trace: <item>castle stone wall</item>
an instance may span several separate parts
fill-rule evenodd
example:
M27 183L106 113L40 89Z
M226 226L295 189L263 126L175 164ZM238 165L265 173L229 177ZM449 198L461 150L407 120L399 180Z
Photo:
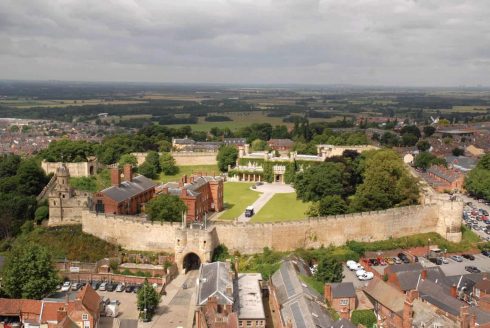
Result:
M456 242L461 239L460 229L462 204L455 202L444 202L436 204L404 207L375 212L370 212L311 219L292 222L255 224L247 223L214 223L212 233L206 238L212 238L206 243L216 245L223 242L231 251L238 251L244 254L261 252L265 246L280 251L294 250L299 247L310 248L332 245L341 245L350 240L363 241L367 242L387 239L391 237L395 238L420 233L437 232L448 239ZM136 250L174 251L175 240L185 238L179 236L180 223L150 223L138 221L130 217L126 218L121 216L116 217L96 216L93 212L84 211L82 215L83 230L98 237L118 244L127 249ZM198 245L190 245L192 241L184 241L188 244L180 246L189 249L203 247Z
M98 165L97 161L95 160L90 161L86 162L66 163L56 162L48 162L44 160L40 163L42 168L46 174L56 173L57 168L58 168L63 164L68 170L71 177L86 177L95 175L97 171Z
M217 163L216 157L218 153L214 152L173 152L171 153L175 160L177 165L183 166L202 165L216 165ZM141 165L145 160L147 153L143 152L141 153L131 153L136 157L138 165Z

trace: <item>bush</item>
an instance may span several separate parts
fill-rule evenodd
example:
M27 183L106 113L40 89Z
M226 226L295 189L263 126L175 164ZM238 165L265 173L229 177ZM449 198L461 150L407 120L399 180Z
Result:
M49 207L45 205L38 207L35 212L35 220L38 222L40 222L48 218L49 214Z
M351 320L354 325L362 324L363 325L368 328L372 328L377 322L376 317L373 311L371 310L356 310L352 312Z

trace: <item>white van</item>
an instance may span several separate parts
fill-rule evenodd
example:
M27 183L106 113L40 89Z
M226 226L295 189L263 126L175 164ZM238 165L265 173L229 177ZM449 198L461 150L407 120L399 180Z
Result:
M254 214L254 210L253 206L248 206L245 210L245 217L252 217Z

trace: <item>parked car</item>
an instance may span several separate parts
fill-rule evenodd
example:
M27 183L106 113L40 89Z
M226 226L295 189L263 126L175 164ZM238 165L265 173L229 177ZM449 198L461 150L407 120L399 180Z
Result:
M358 277L363 275L367 272L364 270L357 270L356 272L356 276Z
M73 282L71 289L72 291L76 291L80 289L82 286L82 284L78 282L74 283Z
M385 259L386 263L390 265L396 264L395 263L395 262L392 258L388 257L386 258Z
M116 285L112 283L108 283L106 286L106 290L109 292L113 292L115 290L116 286Z
M252 217L254 214L254 207L252 206L248 206L245 211L245 217Z
M398 257L394 257L393 260L394 260L396 264L401 264L402 262Z
M374 278L374 274L371 272L366 272L366 273L358 277L358 279L362 281L369 280L373 279Z
M430 258L430 262L431 262L437 265L442 265L443 263L442 258L438 257L439 258Z
M458 255L454 255L450 257L451 259L457 262L462 262L463 260L464 259L460 256Z
M125 285L123 283L119 283L116 288L115 291L118 292L123 292L125 288Z
M347 261L346 264L348 268L352 271L356 271L360 269L363 269L362 264L361 266L358 262L352 261Z
M484 250L480 253L482 253L482 255L489 257L490 257L490 251L488 250Z
M472 261L476 259L475 258L473 255L469 254L462 254L463 259L464 258Z
M442 264L449 264L449 260L447 258L443 257L439 257L439 258L442 262Z
M97 290L100 286L101 285L100 281L94 281L91 283L91 287L95 290Z
M70 290L71 286L71 285L70 281L65 281L62 286L61 289L62 292L66 292Z
M465 266L465 270L471 273L479 273L481 272L477 267L473 266Z
M133 292L134 286L130 285L128 285L127 287L126 285L125 291L126 293L130 293Z
M107 283L106 282L102 282L99 287L99 291L106 291L107 287Z
M383 258L382 257L378 257L377 260L379 264L383 266L387 265L387 264Z
M135 285L133 289L133 293L136 293L141 289L142 285Z

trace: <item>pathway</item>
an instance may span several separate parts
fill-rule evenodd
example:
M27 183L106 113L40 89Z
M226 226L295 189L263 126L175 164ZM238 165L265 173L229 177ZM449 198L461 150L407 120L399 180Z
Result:
M184 327L182 328L192 327L195 299L195 283L199 270L193 270L186 274L181 274L166 286L167 295L163 296L158 309L152 321L147 323L139 322L139 328L157 328L164 327L173 328ZM184 282L188 288L183 289Z
M266 192L261 194L261 196L250 206L253 206L255 214L259 212L262 207L274 196L274 193L268 192ZM238 222L248 222L253 218L251 217L246 217L244 212L238 218Z

